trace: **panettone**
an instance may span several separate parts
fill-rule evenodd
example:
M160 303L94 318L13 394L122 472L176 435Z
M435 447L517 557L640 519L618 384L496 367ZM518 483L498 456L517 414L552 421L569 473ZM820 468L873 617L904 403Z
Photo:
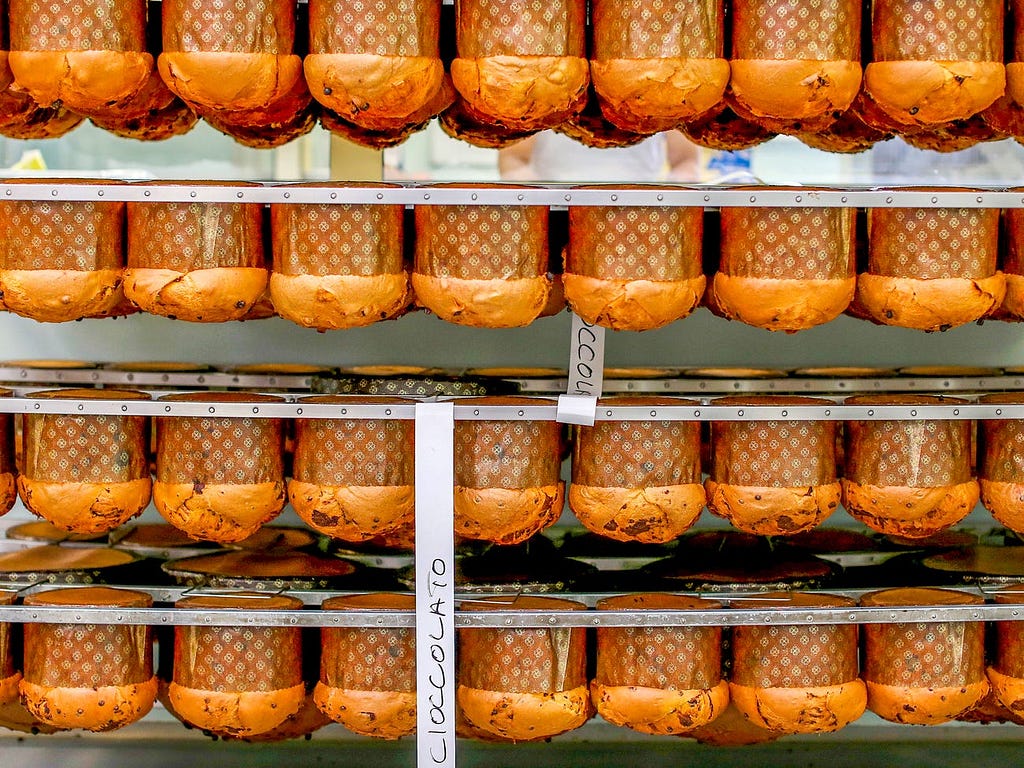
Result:
M880 717L897 723L931 725L949 721L977 705L989 691L985 670L984 622L938 622L925 622L863 625L864 647L862 676L867 688L868 708ZM893 608L907 606L967 606L984 603L983 597L953 590L903 588L870 593L861 597L862 606Z
M320 678L314 694L317 705L323 713L355 733L376 738L395 739L415 732L417 705L416 697L415 632L410 628L323 627ZM412 595L389 594L365 594L330 598L323 603L322 610L415 611L415 599Z
M979 443L978 480L980 488L981 501L999 523L1016 532L1024 532L1024 441L1024 420L1017 419L978 420ZM1024 394L1005 393L982 396L979 403L995 405L1024 405Z
M7 513L13 506L17 498L17 487L16 483L17 473L15 443L15 417L11 414L1 414L0 419L0 516ZM0 388L0 397L10 397L14 394L11 390Z
M996 639L994 657L987 671L987 676L998 702L1010 712L1013 717L1020 718L1024 713L1024 652L1022 631L1024 624L1014 621L1000 621L995 623ZM995 602L1004 605L1018 605L1024 602L1021 585L1001 588L994 596Z
M279 514L285 503L283 459L283 425L280 419L256 417L235 418L207 416L203 417L159 417L156 421L157 438L156 477L153 487L153 500L157 509L166 520L195 538L230 543L245 539ZM202 401L260 404L282 402L279 397L244 393L196 393L164 396L163 400L179 402Z
M413 421L383 418L374 420L308 419L295 421L296 438L293 476L288 482L288 497L295 511L311 527L334 538L357 542L389 534L414 522L414 426ZM337 404L409 405L414 401L397 398L364 398L348 396L323 396L302 399L304 403Z
M572 206L569 215L569 242L565 254L565 271L562 277L567 302L574 312L587 321L617 330L648 330L658 328L686 316L698 306L706 284L702 268L703 209L681 207Z
M616 540L661 543L676 539L697 520L705 504L705 493L700 481L700 431L697 422L651 420L644 421L603 421L578 429L573 442L572 479L568 494L569 505L578 520L593 532ZM696 404L695 401L646 397L621 397L599 399L599 407L631 406L644 407Z
M321 204L282 204L271 206L273 271L270 277L270 294L277 312L283 317L303 326L321 330L357 327L398 316L404 312L412 298L408 275L403 260L403 205Z
M156 699L157 683L153 671L153 650L151 629L147 626L121 625L32 623L24 626L24 677L19 684L21 700L31 714L46 723L59 728L81 728L93 731L109 731L131 724L149 713ZM146 608L152 606L152 598L146 593L103 587L47 590L25 596L25 606L43 606L116 608L125 607Z
M838 508L842 489L836 473L836 426L834 422L785 420L763 422L733 421L713 422L711 428L711 464L705 485L710 512L728 520L741 531L768 536L795 534L814 528ZM712 403L717 406L771 406L775 407L825 405L829 402L814 398L778 396L719 398Z
M660 735L678 735L706 725L721 715L729 702L729 685L722 678L722 631L720 627L643 627L600 627L597 631L597 673L590 685L593 702L598 712L606 721L644 733ZM711 610L721 608L720 604L711 601L666 594L637 594L603 599L597 603L598 610Z
M968 515L979 499L979 486L972 476L971 451L971 422L967 420L885 419L845 422L845 475L843 479L843 506L855 518L878 532L912 538L928 537L954 525ZM930 406L966 404L965 400L919 395L867 395L848 398L846 404L863 406L876 405Z
M594 0L591 5L591 22L593 29L590 69L603 114L610 122L623 129L645 134L676 128L683 122L704 115L721 102L729 80L730 66L724 55L724 0L690 2L683 0Z
M502 741L539 741L581 727L593 714L587 683L586 664L586 631L582 628L462 628L458 630L458 677L457 700L463 716L474 729ZM463 611L524 610L585 610L584 604L557 598L500 596L477 602L463 602L460 607Z
M30 511L64 530L78 534L106 533L141 513L149 505L151 490L148 452L149 442L148 424L146 417L119 415L45 414L29 412L24 415L24 448L23 471L18 478L18 487L23 502ZM141 392L106 389L66 389L32 393L31 398L50 400L149 400L149 395Z

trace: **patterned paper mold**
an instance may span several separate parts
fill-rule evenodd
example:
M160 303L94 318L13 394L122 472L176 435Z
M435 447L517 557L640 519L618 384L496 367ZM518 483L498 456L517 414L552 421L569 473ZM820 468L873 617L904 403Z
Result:
M300 517L315 529L332 537L354 542L360 542L391 533L414 523L414 426L413 421L383 418L376 420L313 419L296 421L296 445L293 478L288 481L289 500ZM409 405L414 401L398 398L366 398L347 396L327 396L302 399L304 403L339 404Z
M128 204L128 267L125 273L125 293L136 306L149 313L194 322L220 322L243 319L267 289L269 275L264 255L262 206L249 203L146 203ZM234 181L231 186L255 186ZM179 185L183 182L166 182L170 185ZM186 182L193 187L198 182Z
M78 534L106 533L141 513L149 504L151 492L148 452L148 422L145 417L113 415L47 414L28 413L24 417L24 471L18 478L18 488L23 502L30 511L64 530ZM96 400L148 400L150 395L140 392L120 390L70 389L32 393L33 399Z
M839 730L863 715L867 701L866 687L858 676L858 627L854 625L822 625L778 626L736 626L732 632L732 666L730 693L733 705L755 725L779 733L819 733ZM856 605L852 599L831 595L800 593L770 593L753 602L742 604L748 610L771 610L775 608L818 607L838 608Z
M561 451L561 426L554 421L457 421L455 428L455 528L457 535L502 544L519 544L554 523L562 513L564 498L564 484L559 478ZM532 406L544 401L521 397L487 397L462 400L460 406Z
M403 207L398 205L322 204L318 205L282 204L271 206L273 269L269 284L270 295L278 314L298 324L322 330L357 327L399 316L406 311L412 299L409 277L403 258ZM360 185L382 188L386 185ZM301 185L320 188L325 185Z
M177 716L201 729L242 737L258 736L276 728L299 711L306 697L306 689L302 676L302 630L297 627L217 626L175 627L173 678L167 692ZM268 610L298 610L303 606L298 597L237 593L228 595L186 597L176 603L176 607L193 610L242 609L249 611Z
M999 309L999 314L1009 315L1013 319L1024 319L1024 209L1007 209L1002 212L1002 227L1003 231L1001 261L1006 287L1006 292Z
M862 74L860 60L861 0L738 0L733 4L732 51L730 88L737 108L749 114L744 115L774 130L788 129L816 131L825 128L851 106L860 88Z
M533 131L556 126L583 109L590 77L585 50L585 1L581 0L465 0L457 5L456 41L458 53L451 66L452 80L470 114L487 123L495 123L508 129Z
M1016 419L978 420L979 446L978 479L982 502L999 523L1016 532L1024 532L1024 420ZM998 405L1013 405L1024 404L1024 394L1005 393L983 396L978 403Z
M602 627L597 629L597 673L590 686L593 703L601 716L611 723L654 735L678 735L706 725L721 715L727 707L729 696L728 683L722 679L722 629L718 627L645 627ZM720 604L712 601L666 594L635 594L603 599L597 603L598 610L712 610L721 608Z
M418 302L445 320L462 325L499 328L525 326L538 317L548 301L551 285L549 274L548 207L539 206L443 205L439 206L417 206L415 210L416 233L414 269L411 280ZM468 185L450 185L456 189Z
M157 439L156 478L153 488L153 500L158 511L169 522L195 538L230 543L245 539L279 514L285 503L283 459L283 422L278 418L233 418L210 416L206 417L160 417L156 419ZM279 397L244 393L192 393L166 396L160 399L178 402L263 403L283 402Z
M458 630L459 653L457 698L462 714L474 729L500 741L539 741L582 726L593 713L586 678L586 630L582 628L547 628L535 629L474 628ZM553 598L497 596L481 602L463 602L459 608L466 611L523 610L585 610L584 604Z
M21 700L31 714L49 725L61 728L82 728L94 731L108 731L128 725L142 718L151 709L156 697L156 679L153 673L151 628L145 626L37 623L24 625L24 677L19 684ZM59 589L27 595L23 603L28 606L99 607L107 608L128 607L146 608L152 606L152 598L144 593L104 587Z
M998 702L1009 711L1014 718L1020 718L1024 712L1024 636L1022 632L1024 625L1011 621L995 622L996 640L994 657L987 671L987 675L994 694ZM1004 605L1018 605L1024 602L1024 587L1017 585L1002 588L994 596L995 602Z
M973 509L979 498L979 486L972 476L971 451L971 422L967 420L917 420L848 421L845 425L845 475L843 479L843 505L852 516L881 533L912 538L923 538L936 534L960 521ZM888 405L921 406L966 404L966 400L918 395L867 395L848 398L845 402L851 405Z
M721 212L721 261L709 290L709 299L723 316L769 330L791 332L803 330L834 320L849 306L855 292L855 208L723 208Z
M874 59L865 69L865 90L877 109L898 128L930 126L968 118L989 106L1005 92L1006 76L1003 60L1004 3L1000 0L880 0L872 4L872 31Z
M408 628L326 628L322 628L322 648L320 676L314 696L321 711L353 732L377 738L396 739L416 732L416 716L415 631ZM415 610L415 598L409 595L383 593L334 597L323 602L322 610L370 610L374 611Z
M122 275L125 257L123 236L125 204L120 202L22 201L0 201L0 292L4 306L12 312L42 322L63 322L120 313L125 300L122 290ZM6 180L4 184L49 183L41 179ZM104 180L75 180L76 184L110 184ZM50 183L63 184L67 180Z
M864 666L862 675L867 687L869 709L885 719L898 723L932 725L948 721L977 705L990 690L985 673L984 622L929 622L924 623L869 624L863 625L864 645ZM950 590L916 588L887 590L862 596L861 605L888 607L927 605L942 606L982 604L983 597Z
M590 64L591 75L603 115L620 129L642 133L652 133L677 127L680 123L704 115L721 102L729 79L729 63L724 57L724 0L595 0L592 4L593 45Z
M645 421L601 422L578 430L573 445L572 476L568 499L573 513L591 531L617 540L662 543L676 539L697 520L705 504L705 493L700 481L700 429L696 422L649 420ZM667 398L623 397L599 399L599 407L630 406L645 407L698 404L694 401Z
M702 269L703 210L699 208L639 207L610 206L584 207L570 207L569 243L565 251L565 272L562 277L567 302L574 312L590 322L617 330L651 330L685 317L698 306L706 284ZM628 189L644 189L638 185Z
M838 508L842 488L836 474L836 426L833 422L788 420L764 422L713 422L711 428L712 460L705 486L710 512L728 520L741 531L768 536L795 534L814 528ZM724 406L772 406L776 407L829 404L826 400L800 397L767 396L719 398L712 403Z

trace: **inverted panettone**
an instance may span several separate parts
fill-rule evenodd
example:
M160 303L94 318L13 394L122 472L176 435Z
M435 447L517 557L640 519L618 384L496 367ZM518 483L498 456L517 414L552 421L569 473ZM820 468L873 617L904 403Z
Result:
M42 322L62 322L109 315L123 301L122 284L125 255L123 234L125 211L124 202L60 201L5 201L0 202L0 293L3 305L12 312ZM77 184L108 184L112 182L95 180L75 180ZM25 180L6 180L6 184L29 183ZM32 178L31 183L46 183L40 179Z
M650 421L600 421L589 427L579 427L573 442L572 479L569 489L569 505L578 520L593 532L616 540L662 543L675 539L695 523L705 505L705 493L701 481L699 423L680 421ZM621 397L599 399L599 407L631 406L644 407L697 404L693 401L665 398L640 397Z
M518 544L554 523L562 513L564 498L564 485L559 476L561 457L561 427L553 421L497 420L481 421L459 420L455 427L455 533L466 538L485 540L500 544ZM460 406L534 406L544 401L522 397L487 397L462 400Z
M512 130L539 130L556 126L584 108L590 69L586 57L585 29L586 15L585 0L460 0L456 7L457 20L456 33L457 57L451 63L452 79L470 114L487 123L495 123Z
M79 534L106 533L140 514L148 505L152 494L148 454L149 438L147 418L141 416L26 413L24 417L24 447L23 470L17 481L23 503L30 511L66 531ZM111 389L66 389L32 393L31 398L46 400L149 400L149 395L141 392Z
M990 690L985 671L984 622L935 621L915 623L863 624L864 648L862 677L867 687L868 709L883 718L901 724L935 725L953 719L977 705ZM985 598L956 590L904 588L870 593L860 598L863 606L893 608L908 606L967 606L982 604Z
M153 487L153 501L160 514L170 523L197 539L229 543L245 539L279 514L285 503L283 456L283 425L280 419L257 417L208 417L159 417L156 421L157 438L156 477ZM175 402L208 401L219 403L245 403L254 405L281 402L281 398L260 394L213 392L169 395L161 399Z
M484 205L422 205L415 208L416 237L412 283L417 301L443 319L457 324L493 328L527 326L539 316L547 303L551 289L549 273L548 206Z
M978 440L979 444L978 479L982 502L1000 524L1015 532L1024 531L1024 442L1024 420L1018 419L978 420ZM1012 393L985 395L979 399L980 403L995 405L1015 405L1024 404L1024 395Z
M586 631L582 628L552 627L548 628L462 628L458 630L458 675L457 700L463 716L473 728L502 742L540 741L582 726L593 714L586 676ZM574 601L553 598L497 596L480 602L462 602L459 609L466 611L524 610L586 610L584 605Z
M229 136L242 145L260 149L276 148L307 134L315 127L320 111L319 105L314 101L304 80L298 77L291 89L269 103L252 108L223 110L197 107L198 112L211 127Z
M18 685L22 676L16 667L14 649L12 645L12 625L6 622L0 622L0 708L4 707L18 701L19 696ZM0 592L0 605L12 605L16 597L16 592ZM0 711L0 726L4 726L2 710Z
M147 202L128 204L128 266L125 272L125 295L137 306L147 313L194 322L221 322L243 319L266 290L269 277L264 253L262 206L250 203L165 203ZM236 186L248 186L236 181Z
M198 109L231 110L259 109L277 101L293 90L303 75L301 57L294 54L296 17L294 4L286 0L169 0L161 5L163 37L162 51L158 60L159 71L168 87L183 100Z
M1024 625L1014 621L998 621L994 626L996 633L995 653L987 670L987 676L995 696L1000 704L1004 707L1016 718L1020 718L1024 713L1024 652L1022 631ZM1002 587L994 596L995 602L1004 605L1020 605L1024 600L1021 585Z
M15 438L15 418L13 414L0 414L0 516L11 510L17 498L17 488L16 481L18 472L16 461ZM10 397L14 394L11 390L0 388L0 397Z
M590 686L594 707L606 721L644 733L659 735L678 735L706 725L724 713L729 700L729 685L722 677L722 629L718 627L601 627L597 629L597 673ZM636 594L602 599L597 605L598 610L713 610L722 607L716 602L667 594Z
M219 625L181 626L175 627L173 679L168 689L168 696L176 713L185 721L201 729L244 738L259 735L277 728L300 709L307 695L302 675L302 636L299 627L252 627L236 620L222 619ZM214 616L217 609L240 609L246 611L302 609L302 601L292 596L236 593L186 597L177 601L176 608L205 611Z
M732 704L755 725L778 733L821 733L838 731L864 714L867 701L866 687L858 675L858 626L849 624L770 625L733 627L731 640L732 666L729 688ZM779 608L843 608L855 605L855 600L839 596L809 593L768 593L756 601L743 603L743 609L768 611Z
M710 114L685 124L682 129L686 136L697 145L710 149L722 151L738 151L753 148L775 137L776 133L740 116L730 107L712 109Z
M33 623L24 626L24 676L19 685L21 700L30 713L44 722L59 728L80 728L93 731L109 731L134 723L149 712L156 699L157 685L153 670L153 648L151 627L127 625ZM147 608L152 606L152 598L146 593L103 587L51 590L25 596L25 606L93 607L113 609L124 607Z
M63 3L47 4L32 0L8 0L10 25L10 66L19 88L27 92L42 107L60 105L82 115L111 115L144 87L154 67L154 60L146 46L146 0L85 0L72 6Z
M414 422L388 418L370 420L320 419L296 420L295 425L295 453L293 475L288 482L288 497L295 511L311 527L334 538L356 543L392 533L414 523ZM365 398L349 396L306 397L300 402L315 404L334 404L411 405L414 401L397 398Z
M323 713L355 733L376 738L395 739L414 733L416 729L416 711L415 632L409 628L324 627L321 631L322 643L320 675L314 694L317 705ZM323 602L322 610L415 611L415 598L410 595L381 593L333 597Z
M685 0L594 0L591 5L592 43L590 66L592 80L604 115L610 122L625 130L649 134L678 127L682 122L702 116L722 101L731 68L724 56L724 0L702 0L696 3Z
M789 122L799 130L819 130L825 128L852 104L860 88L862 74L860 60L861 0L734 0L732 7L732 46L730 90L738 107L747 112L750 118L772 128Z
M1005 209L1002 213L1002 269L1006 286L1006 291L999 310L1013 318L1024 319L1024 209Z
M341 118L364 129L388 131L420 121L417 114L434 100L443 87L444 67L439 51L441 0L374 0L356 5L342 0L314 0L309 4L310 52L304 59L305 76L314 98Z
M971 451L971 422L967 420L910 419L848 420L845 425L845 474L843 480L843 507L855 518L881 533L919 539L938 533L965 518L979 501L979 484L972 476ZM866 395L847 398L846 404L865 406L876 405L929 406L966 404L966 400L920 395Z
M876 0L872 5L873 61L864 69L865 90L875 105L896 124L911 127L935 125L969 117L983 110L1003 95L1006 85L1006 74L1003 62L1004 3L1000 0L979 0L969 3L952 0Z
M943 330L979 320L1000 305L1006 291L1005 277L997 268L999 213L996 209L917 208L873 208L868 211L869 258L867 271L857 277L856 304L874 322L927 331Z
M742 421L713 422L711 426L711 463L705 483L709 511L728 520L741 531L764 536L791 535L812 529L832 514L839 506L841 488L836 471L836 424L828 421L779 420L766 422ZM713 401L713 405L734 407L753 406L795 407L828 405L829 401L812 398L785 396L722 397Z
M269 284L274 307L281 316L300 325L321 330L359 327L401 315L412 299L408 273L403 258L403 205L339 204L282 204L271 206L273 269Z
M178 98L167 88L159 74L154 70L137 94L111 114L92 117L94 125L118 136L144 141L160 141L189 132L196 124L198 117L194 110Z
M721 252L719 266L711 281L708 300L726 317L757 327L792 333L832 321L848 307L855 293L855 208L772 208L736 207L721 209Z
M571 206L569 214L569 243L565 252L565 270L562 277L566 300L574 312L588 322L619 330L637 331L655 329L687 316L698 306L706 284L702 268L703 209L699 208L675 207L631 207L614 206Z

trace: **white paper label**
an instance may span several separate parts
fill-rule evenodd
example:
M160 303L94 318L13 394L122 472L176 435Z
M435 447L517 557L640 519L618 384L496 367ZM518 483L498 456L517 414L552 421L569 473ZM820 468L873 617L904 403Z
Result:
M590 426L594 424L597 402L602 393L605 349L605 327L587 323L579 315L572 314L571 343L568 383L566 395L559 397L557 417L558 422Z
M417 732L417 765L421 768L432 766L455 768L455 639L454 616L454 407L452 402L417 404L415 420L415 500L417 517L415 539L416 580Z

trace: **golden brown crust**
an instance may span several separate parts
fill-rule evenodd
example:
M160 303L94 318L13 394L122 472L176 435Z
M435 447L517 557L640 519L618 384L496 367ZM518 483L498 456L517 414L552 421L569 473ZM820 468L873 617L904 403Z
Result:
M696 522L705 505L705 490L699 483L645 488L615 488L588 486L573 482L569 488L569 505L578 520L587 528L597 534L620 541L635 541L647 543L664 543L676 539Z
M1009 62L1005 64L1006 78L1006 95L1010 98L1018 105L1024 107L1024 62Z
M901 724L934 725L952 720L979 703L989 691L989 682L983 678L981 681L960 686L929 688L918 688L885 685L866 680L867 708L884 719Z
M124 274L124 291L126 296L144 312L192 322L223 322L242 319L267 289L268 270L254 267L218 267L184 272L169 269L127 268Z
M488 488L478 489L455 486L455 530L457 534L466 538L490 541L501 544L519 544L556 522L563 509L565 484L560 481L557 485L520 489Z
M119 686L101 686L97 688L62 688L37 685L21 679L19 686L22 703L33 716L57 728L66 729L80 728L96 732L115 730L138 721L150 711L156 699L157 681L155 676L145 682Z
M540 314L547 302L551 288L551 281L546 275L526 278L484 280L434 276L412 272L411 281L417 302L424 306L446 321L462 325L490 328L522 327L531 324Z
M709 724L684 735L694 737L699 743L717 746L741 746L768 743L780 738L781 734L758 727L743 716L736 707L730 704L721 715Z
M772 536L796 534L811 530L825 520L838 508L841 496L841 484L837 482L816 486L786 487L755 487L730 485L716 482L708 477L705 481L709 512L728 520L739 530L759 535Z
M702 275L689 279L670 281L636 280L608 280L568 273L562 276L567 304L586 321L616 330L642 331L656 329L689 315L699 304L706 285L706 277Z
M935 488L885 487L859 484L843 478L843 506L851 516L880 533L916 539L934 535L954 525L968 515L977 503L980 495L979 486L975 480L951 486Z
M332 720L341 724L351 731L360 735L389 740L397 739L415 733L417 705L415 692L389 691L361 691L332 688L318 681L313 694L318 708Z
M0 517L11 510L17 498L17 492L16 477L15 473L9 472L0 472Z
M733 59L730 63L731 71L730 88L735 100L755 116L800 121L834 115L849 108L859 92L862 76L861 64L856 61L778 60L760 59Z
M1013 531L1018 532L1024 531L1024 483L1000 482L979 478L980 494L981 502L999 523Z
M25 506L34 514L48 521L57 527L78 534L106 533L142 513L149 503L151 496L151 479L147 477L122 482L98 483L49 482L36 480L20 475L18 479L18 489Z
M451 74L454 85L471 112L489 121L493 121L513 130L539 130L556 126L581 111L584 105L589 81L589 67L587 59L570 56L493 56L479 59L456 58L451 63Z
M412 486L326 486L288 479L288 497L296 513L312 528L334 538L355 542L365 541L379 535L385 535L412 523L414 519L414 490Z
M0 680L0 706L9 704L18 700L19 694L19 683L22 678L21 672L15 672L14 674ZM3 725L1 718L0 725Z
M286 54L193 51L164 51L158 58L159 71L168 87L184 101L200 108L238 110L258 109L281 99L294 89L298 80L303 77L302 60L299 56Z
M845 683L829 686L789 688L756 688L729 683L731 702L746 718L756 725L771 731L788 734L834 732L857 720L864 713L867 703L867 692L865 684L859 678Z
M279 315L301 326L325 330L359 327L399 316L411 302L411 290L408 273L369 275L287 275L274 272L269 276L269 288L274 307Z
M698 118L708 112L722 101L730 74L730 63L724 59L696 59L677 57L652 59L625 59L591 60L589 69L604 117L620 129L641 133L653 133L678 127L681 122Z
M766 279L762 278L728 275L718 271L714 276L709 292L713 296L709 299L727 317L755 327L790 333L810 328L833 320L847 308L852 300L856 289L856 278L829 280Z
M381 124L380 119L393 123L407 120L432 101L441 87L444 74L443 62L438 58L415 56L389 56L349 53L309 54L304 60L305 77L313 97L323 105L348 121L365 128L377 130L391 126Z
M117 269L85 270L43 270L0 270L0 292L3 298L3 305L12 312L41 322L65 322L90 317L102 316L112 311L124 298L121 289L122 271Z
M1024 319L1024 275L1020 275L1009 273L1004 273L1006 287L1006 291L1000 309L1012 315L1016 318Z
M867 312L872 320L879 323L927 331L943 330L973 322L985 316L1001 303L1005 295L1006 283L1002 271L989 277L973 279L962 278L915 279L862 273L857 277L856 300L857 306Z
M598 712L604 719L615 725L627 727L642 733L657 735L677 735L706 725L721 715L729 704L729 684L723 680L710 689L678 690L667 690L637 686L611 686L603 685L594 680L590 686L592 701Z
M1015 715L1020 716L1024 711L1024 680L1000 672L993 666L988 666L987 671L987 676L993 692L1000 703Z
M904 61L874 61L866 67L864 75L865 90L876 106L897 123L906 126L930 126L968 118L988 107L1003 95L1006 85L1006 72L1002 62L980 61Z
M464 716L472 726L501 740L514 742L543 740L580 727L591 717L593 712L589 693L585 685L570 690L550 693L509 693L477 689L459 685L457 691L457 700Z
M158 480L153 485L153 501L160 514L175 527L198 539L229 543L238 542L252 535L264 524L275 518L282 510L285 500L284 482L267 482L251 484L210 484L200 487L192 483L163 483Z
M241 737L254 736L267 732L279 726L300 709L306 696L305 683L288 688L271 691L224 692L189 688L172 681L168 688L167 694L175 712L185 721L202 729Z
M81 114L108 114L113 104L131 99L143 88L153 70L154 63L153 56L147 52L102 50L56 51L36 51L23 50L9 52L9 64L19 87L27 91L40 106L49 107L58 102L71 111Z

